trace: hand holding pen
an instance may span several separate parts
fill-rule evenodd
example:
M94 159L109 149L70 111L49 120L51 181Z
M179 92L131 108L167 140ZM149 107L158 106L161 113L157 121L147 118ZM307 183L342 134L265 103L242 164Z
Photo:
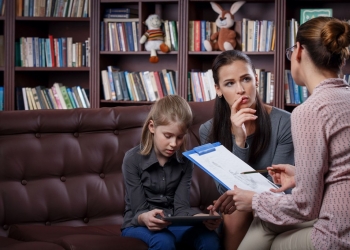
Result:
M270 191L275 193L282 192L290 188L296 187L295 186L295 178L294 180L295 172L295 166L294 166L287 164L280 164L276 165L272 165L271 167L266 167L269 172L269 174L272 178L274 183L278 185L281 185L281 187L277 189L270 189Z

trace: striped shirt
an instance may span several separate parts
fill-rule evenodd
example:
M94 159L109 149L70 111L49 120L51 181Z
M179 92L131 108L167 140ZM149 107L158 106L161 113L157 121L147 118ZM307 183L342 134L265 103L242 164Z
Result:
M151 30L147 30L145 34L145 35L148 39L149 40L153 41L157 40L164 41L164 34L162 30L160 29L155 29Z
M253 207L255 214L263 220L279 225L294 224L319 218L312 229L311 239L315 249L350 249L350 89L342 79L333 78L321 82L314 90L313 94L301 105L294 110L291 117L293 142L295 151L295 178L296 186L290 195L274 196L269 193L255 194L253 198Z

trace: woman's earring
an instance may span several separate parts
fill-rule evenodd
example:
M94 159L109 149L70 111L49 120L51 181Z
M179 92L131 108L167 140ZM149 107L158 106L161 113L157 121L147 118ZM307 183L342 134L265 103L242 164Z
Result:
M222 95L218 95L218 98L222 98Z

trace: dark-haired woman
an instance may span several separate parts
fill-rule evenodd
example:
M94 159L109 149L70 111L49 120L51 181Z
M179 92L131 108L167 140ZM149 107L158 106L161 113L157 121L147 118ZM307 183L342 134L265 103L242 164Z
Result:
M249 57L240 51L234 50L224 52L217 56L213 63L212 68L217 96L215 102L214 114L212 119L201 125L199 132L202 145L209 142L219 142L241 159L257 170L265 169L273 164L284 163L294 164L294 152L291 132L290 117L290 113L263 103L258 94L258 79L253 65ZM224 214L224 223L223 228L225 249L236 249L240 243L249 227L253 217L252 212L227 211L221 210ZM223 186L217 184L219 192L223 194L227 191ZM233 205L230 209L234 209Z
M314 17L300 26L296 38L296 45L286 50L287 57L291 62L291 74L298 85L305 86L311 94L305 103L295 108L291 116L292 132L295 150L295 166L284 164L274 165L268 168L275 183L282 187L273 191L278 192L293 187L292 193L287 195L275 196L266 192L259 194L236 187L232 190L227 191L227 196L232 196L237 210L248 212L253 211L255 218L241 244L238 249L254 249L258 245L258 249L311 249L350 249L350 211L349 207L350 195L350 90L348 85L339 75L349 56L350 34L350 25L346 22L332 17ZM219 206L220 201L215 205Z

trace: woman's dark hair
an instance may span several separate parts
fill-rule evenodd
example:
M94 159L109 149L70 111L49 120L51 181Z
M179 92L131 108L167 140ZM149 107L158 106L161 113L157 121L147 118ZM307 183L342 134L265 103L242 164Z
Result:
M208 139L212 142L219 142L229 150L232 151L233 143L231 132L231 119L230 121L231 108L226 101L224 97L220 98L217 95L215 103L212 129ZM266 149L270 143L271 129L271 120L258 93L256 95L256 114L258 117L255 128L255 136L252 143L250 146L250 154L248 163L254 163ZM255 75L256 74L255 69L249 57L241 51L233 50L222 52L222 53L216 57L212 65L213 76L215 84L219 85L219 78L218 74L221 67L231 64L236 61L243 61L250 65Z
M342 67L349 55L348 47L350 43L350 26L347 22L331 17L317 17L309 20L300 26L295 40L300 43L308 52L311 59L316 66L322 69L333 70L339 74Z

